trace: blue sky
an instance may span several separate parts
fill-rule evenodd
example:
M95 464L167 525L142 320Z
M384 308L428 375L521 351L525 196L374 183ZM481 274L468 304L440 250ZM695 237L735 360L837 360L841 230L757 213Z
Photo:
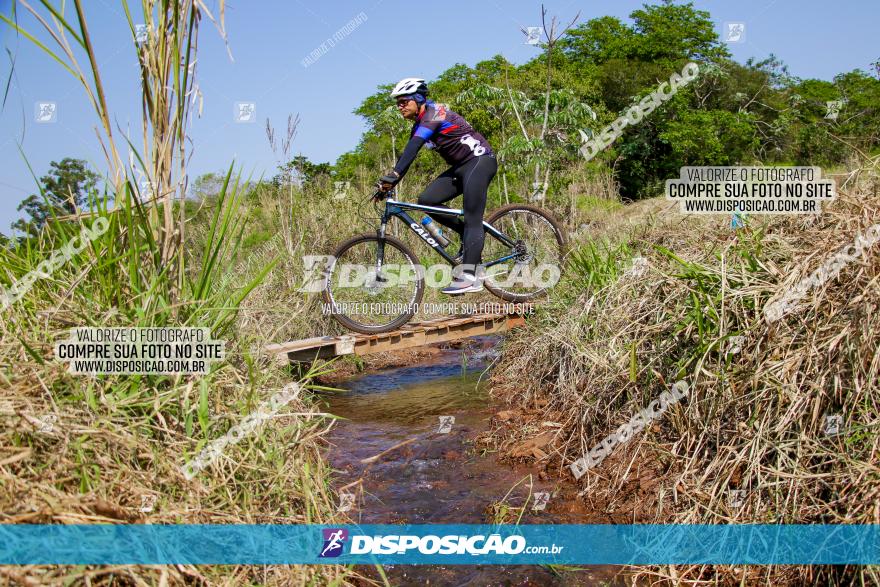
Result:
M291 150L317 162L330 161L356 145L365 127L352 110L379 85L408 76L434 77L457 62L471 65L498 54L519 65L540 52L525 43L520 27L540 25L540 2L489 0L421 2L391 0L281 1L227 1L226 23L232 62L215 30L206 19L201 25L199 55L199 79L204 98L203 115L193 121L190 134L194 145L190 168L191 180L203 173L225 169L233 160L249 174L271 176L277 163L265 137L265 118L283 131L288 114L299 114L302 122ZM8 225L18 217L17 204L36 189L21 150L38 177L46 173L50 162L68 156L87 159L99 170L105 169L94 130L97 121L81 87L60 66L25 39L18 39L0 24L0 40L4 46L0 71L5 82L10 68L6 47L17 55L16 72L0 122L0 231L9 233ZM720 32L725 22L745 22L745 42L729 45L737 61L777 54L795 76L830 80L836 74L859 68L866 70L880 55L875 28L880 20L880 3L876 0L696 0L693 5L710 13ZM135 56L120 0L84 0L85 10L107 88L107 102L118 126L136 131L140 125L140 100ZM611 14L627 21L629 13L644 3L636 0L545 2L548 11L567 22L580 10L580 21ZM362 12L367 19L315 62L306 67L300 62L330 36ZM36 123L34 110L36 102L57 103L55 123ZM235 123L235 102L255 102L256 123ZM38 30L31 18L21 17L24 27ZM8 15L10 0L0 0L2 11Z

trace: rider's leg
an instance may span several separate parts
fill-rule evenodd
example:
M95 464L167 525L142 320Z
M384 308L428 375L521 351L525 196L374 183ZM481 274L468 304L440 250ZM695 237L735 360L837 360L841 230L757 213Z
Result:
M481 262L481 255L484 245L485 233L482 224L487 198L487 193L489 184L497 172L497 163L495 157L481 156L464 165L470 168L462 170L463 207L464 217L464 231L463 236L464 252L463 263L465 267L474 268ZM467 272L473 274L473 270Z
M449 208L440 204L448 201L461 193L461 182L459 177L457 177L453 169L449 169L430 183L417 200L418 204ZM464 223L457 217L438 214L432 215L428 214L437 222L455 231L461 236L464 230Z

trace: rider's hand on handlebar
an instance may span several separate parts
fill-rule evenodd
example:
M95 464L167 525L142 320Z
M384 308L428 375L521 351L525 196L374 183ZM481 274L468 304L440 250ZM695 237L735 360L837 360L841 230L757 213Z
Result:
M386 174L379 178L377 185L378 192L373 196L374 202L385 198L388 194L400 180L400 176L396 171L392 170Z
M382 188L386 191L388 191L395 185L400 181L400 175L396 171L392 170L379 178L379 183L382 184Z

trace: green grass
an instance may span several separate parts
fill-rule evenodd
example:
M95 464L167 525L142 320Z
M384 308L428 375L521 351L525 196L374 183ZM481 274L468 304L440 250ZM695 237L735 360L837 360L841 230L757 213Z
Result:
M619 200L599 197L584 194L577 196L575 201L578 210L584 212L595 212L610 213L621 209L625 206Z
M258 315L249 307L242 311L255 291L262 291L278 264L278 251L250 257L242 253L246 234L252 230L230 167L226 185L212 208L188 224L191 247L186 247L179 279L171 277L156 238L156 217L130 198L111 198L109 194L91 194L94 216L71 222L52 219L39 236L0 250L0 283L8 288L99 217L108 220L109 229L45 278L38 279L22 299L5 310L0 347L0 378L8 389L15 416L0 416L0 448L30 449L31 456L8 469L21 489L15 494L0 491L0 508L14 515L28 504L51 494L54 505L36 521L59 524L73 515L106 516L108 511L120 511L158 523L228 523L232 522L323 523L336 519L329 469L319 456L316 440L327 423L326 418L284 415L314 411L309 391L237 444L227 446L223 457L190 481L184 480L179 468L208 443L219 438L292 377L272 365L259 349L269 341L248 325ZM208 326L214 339L226 339L227 359L213 364L207 376L100 376L93 378L68 374L53 355L52 344L75 326ZM340 567L298 568L294 573L303 583L324 584L340 580L347 572ZM39 433L21 415L58 414L54 434ZM138 513L141 495L160 495L155 512L144 516ZM158 582L159 569L139 566L130 570L149 584ZM79 577L91 569L55 567L45 576ZM230 573L225 567L205 567L199 571L216 582ZM284 569L271 567L267 572L275 583L284 583ZM174 569L168 577L169 584L185 584L187 576ZM243 571L255 581L265 581L264 571L255 568ZM306 372L301 380L308 390L314 372ZM115 211L107 204L114 199L123 203ZM0 472L0 486L13 481ZM314 322L303 315L303 328Z

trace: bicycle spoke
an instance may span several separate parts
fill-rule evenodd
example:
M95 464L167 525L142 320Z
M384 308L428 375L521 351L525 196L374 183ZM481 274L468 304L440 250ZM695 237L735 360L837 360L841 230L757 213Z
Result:
M492 261L515 253L516 257L488 268L486 285L502 294L518 299L526 299L538 295L553 285L558 279L560 271L561 246L556 229L551 222L536 212L526 209L515 209L507 212L492 222L494 227L516 242L513 250L493 237L487 238L483 256L485 261Z
M346 317L357 325L367 328L380 328L388 325L404 314L411 312L412 305L418 301L417 267L402 251L386 242L384 250L384 259L380 270L377 266L378 240L372 239L354 243L340 254L329 270L327 292L333 312Z

